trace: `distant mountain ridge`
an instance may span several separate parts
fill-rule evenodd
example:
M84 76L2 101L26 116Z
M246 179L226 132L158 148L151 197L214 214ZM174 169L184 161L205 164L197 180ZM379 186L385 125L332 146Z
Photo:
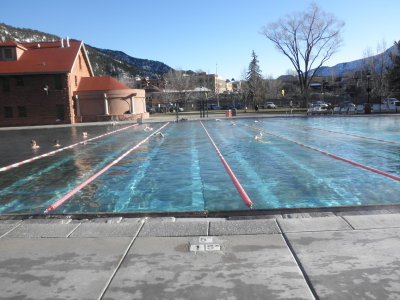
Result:
M391 55L400 55L397 46L393 45L382 53L372 56L348 62L340 63L335 65L331 67L322 66L316 73L316 75L325 77L332 76L343 77L347 73L364 70L374 71L378 73L386 71L386 68L390 68L392 65ZM379 62L383 59L382 64ZM370 70L374 68L376 70ZM313 72L315 69L310 71Z
M101 49L85 44L93 70L96 76L111 76L121 80L128 80L137 76L154 78L158 78L172 69L167 65L161 62L151 60L134 58L121 51L117 51L105 49ZM13 40L17 42L51 42L60 41L61 37L39 31L26 28L19 28L0 23L0 41L4 41Z
M118 60L126 63L132 65L134 65L144 70L146 70L162 74L164 74L171 70L172 68L162 62L145 59L141 59L133 57L132 57L121 51L115 50L97 48L92 46L91 47Z

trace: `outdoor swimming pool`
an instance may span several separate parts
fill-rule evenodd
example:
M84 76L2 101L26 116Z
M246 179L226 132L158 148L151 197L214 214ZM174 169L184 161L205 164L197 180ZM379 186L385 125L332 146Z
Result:
M150 125L155 130L165 125L162 131L165 137L144 131L145 125L102 126L0 131L1 142L0 151L0 168L54 150L51 144L53 139L59 139L62 146L80 143L73 147L0 172L0 214L19 213L41 214L50 205L60 199L129 150L128 154L70 197L51 213L192 211L237 210L249 209L244 203L199 120L175 123L154 123ZM307 118L298 117L284 118L237 119L233 125L230 119L202 121L205 127L249 197L253 203L253 209L347 206L400 203L400 117L346 117L340 116ZM41 147L36 150L30 149L28 142L34 138ZM88 142L83 143L82 131L89 132ZM259 140L253 139L256 135L261 136Z

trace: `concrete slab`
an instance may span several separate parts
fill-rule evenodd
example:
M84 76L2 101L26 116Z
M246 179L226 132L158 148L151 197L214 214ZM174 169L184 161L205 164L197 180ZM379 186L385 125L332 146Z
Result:
M23 220L23 224L50 224L48 225L55 224L69 224L73 220L66 218L63 219L27 219Z
M113 223L82 223L70 236L71 238L92 237L132 237L136 235L138 230L142 223L117 223L119 224Z
M305 233L288 233L287 236L296 254L303 266L310 280L320 299L396 299L400 293L400 242L400 229L386 229L319 232Z
M150 236L165 237L169 236L173 237L194 236L208 235L208 222L190 221L182 222L162 221L156 222L158 221L150 222L149 223L147 220L139 234L139 236Z
M0 299L97 299L115 269L131 238L65 239L55 238L57 239L18 239L0 240Z
M342 216L356 229L366 229L381 228L400 227L400 214L380 214L378 215L369 215L347 216Z
M12 231L3 237L4 238L41 238L62 237L66 237L76 228L77 224L26 224L22 223L22 224Z
M151 237L137 238L108 289L103 299L270 299L312 299L312 296L300 271L286 245L281 235L258 235L256 236L235 236L213 237L213 243L221 245L221 251L215 251L189 252L189 244L198 242L199 237L177 237L173 238Z
M1 237L12 229L16 227L17 226L19 225L13 224L1 224L0 222L0 237Z
M123 218L121 221L121 223L139 223L144 219L138 218Z
M280 231L275 220L267 219L265 220L259 219L255 220L232 220L220 222L221 221L210 222L210 226L209 235L244 235L267 234L273 234L280 233Z
M116 223L120 223L122 219L122 217L116 217L112 218L96 218L92 220L91 221L91 222L96 223L111 223L115 224Z
M18 224L22 222L22 220L0 220L0 225L13 224Z
M391 213L390 210L386 209L369 209L365 210L359 209L356 209L347 211L340 212L336 212L336 215L341 216L363 215L372 215L385 214L389 214Z
M318 231L341 230L351 230L352 228L340 217L318 217L314 218L306 218L300 219L302 218L288 219L277 219L277 221L281 227L284 232L293 232L314 231Z

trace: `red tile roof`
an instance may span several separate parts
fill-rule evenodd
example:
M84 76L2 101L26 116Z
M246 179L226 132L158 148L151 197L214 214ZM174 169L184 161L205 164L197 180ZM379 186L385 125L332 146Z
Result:
M131 89L114 78L107 76L104 77L82 77L78 86L77 91L77 92L88 91L101 91L116 90L120 90Z
M11 74L9 75L25 73L58 73L71 72L73 64L83 44L81 41L70 41L70 47L66 47L64 42L64 48L60 48L61 42L30 43L18 43L11 41L6 42L0 42L0 47L9 46L15 46L25 51L17 61L0 61L0 74Z
M21 49L26 50L28 49L26 48L21 44L14 41L7 41L5 42L0 42L0 47L3 46L15 46Z

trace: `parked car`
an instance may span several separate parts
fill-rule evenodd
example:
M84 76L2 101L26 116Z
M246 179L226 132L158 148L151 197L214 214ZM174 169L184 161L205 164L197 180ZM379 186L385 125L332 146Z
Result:
M156 108L154 107L148 107L146 108L147 112L149 112L151 114L156 113Z
M236 104L235 107L237 109L244 109L245 108L243 104Z
M397 106L400 106L400 100L399 100L395 98L387 98L383 100L382 103L385 104L390 105L388 104L393 104Z
M276 109L277 108L275 104L272 102L266 102L266 104L264 106L265 108L270 109Z
M342 108L356 107L355 106L355 104L350 101L344 101L340 102L336 105Z
M219 110L222 108L216 104L208 104L208 109L211 110Z
M324 108L328 108L328 104L323 101L314 101L316 102L312 102L310 105L310 107L320 107L326 109Z

